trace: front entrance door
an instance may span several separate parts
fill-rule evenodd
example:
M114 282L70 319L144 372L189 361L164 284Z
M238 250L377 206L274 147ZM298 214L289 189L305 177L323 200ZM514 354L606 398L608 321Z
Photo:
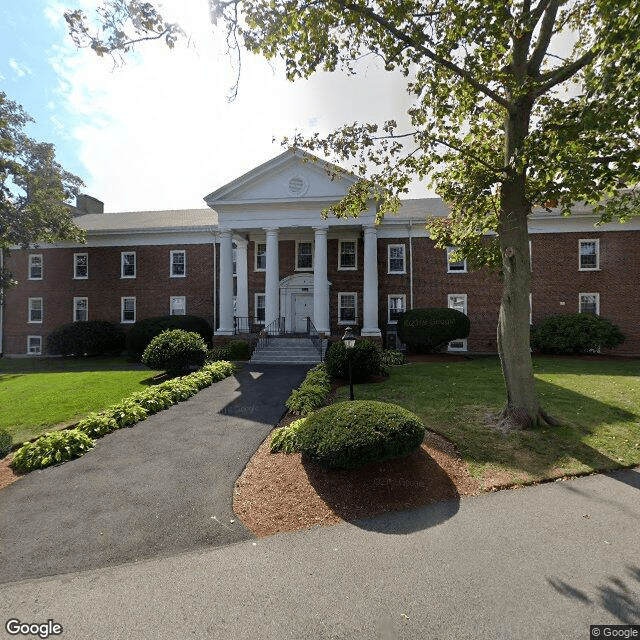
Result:
M304 293L306 294L295 294L294 299L294 314L293 331L301 333L306 333L307 329L307 317L312 318L313 312L313 296L310 294Z

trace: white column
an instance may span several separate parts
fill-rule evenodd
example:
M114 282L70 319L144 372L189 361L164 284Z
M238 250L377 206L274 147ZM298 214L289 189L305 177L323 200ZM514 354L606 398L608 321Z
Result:
M243 318L248 318L249 313L248 300L248 287L247 240L241 239L235 240L236 246L236 274L237 284L236 307L236 316Z
M278 228L270 228L266 230L266 264L265 299L265 327L268 326L280 316L279 301L279 265L278 242Z
M219 324L216 335L234 335L233 308L233 272L232 249L232 235L230 230L224 230L220 232L220 263L219 270L220 274L219 319Z
M375 226L364 226L364 270L363 303L363 326L361 332L361 336L381 336L381 332L378 326L378 275L377 252L377 231Z
M313 317L313 324L320 333L330 333L329 308L329 286L327 272L327 233L328 229L325 227L318 227L313 229L315 233L314 244L314 289L313 302L314 306Z

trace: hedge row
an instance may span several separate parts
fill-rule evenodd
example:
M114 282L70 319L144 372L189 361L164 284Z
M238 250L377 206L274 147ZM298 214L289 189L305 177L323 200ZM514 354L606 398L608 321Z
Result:
M324 364L318 364L309 371L299 388L293 390L286 402L287 408L293 413L300 415L307 415L325 404L328 395L331 389L330 377Z
M231 362L220 361L205 366L200 370L187 376L170 380L132 395L121 402L98 413L93 412L78 423L73 429L50 432L43 435L34 442L24 444L14 455L11 466L18 471L29 471L79 457L94 446L94 440L122 427L131 426L152 414L167 408L196 394L200 390L233 374L236 368Z

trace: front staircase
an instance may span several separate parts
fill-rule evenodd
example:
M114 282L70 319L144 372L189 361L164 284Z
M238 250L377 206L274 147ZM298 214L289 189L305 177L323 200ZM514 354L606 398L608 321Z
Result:
M250 362L258 364L314 364L321 362L320 352L309 337L295 337L273 336L266 345L260 345L256 347L251 358ZM323 349L326 347L323 343Z

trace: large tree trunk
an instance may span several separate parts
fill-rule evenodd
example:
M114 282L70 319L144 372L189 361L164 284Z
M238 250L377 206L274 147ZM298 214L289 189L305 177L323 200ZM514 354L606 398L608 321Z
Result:
M500 202L499 234L503 268L503 290L497 332L498 347L507 393L507 402L502 414L502 426L507 429L521 429L538 425L546 416L540 407L535 388L530 347L530 310L531 268L527 220L531 207L526 197L526 166L519 166L517 161L528 133L532 103L522 100L505 118L505 164L508 174L501 187Z

